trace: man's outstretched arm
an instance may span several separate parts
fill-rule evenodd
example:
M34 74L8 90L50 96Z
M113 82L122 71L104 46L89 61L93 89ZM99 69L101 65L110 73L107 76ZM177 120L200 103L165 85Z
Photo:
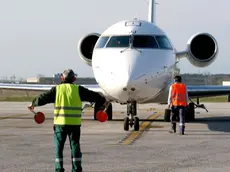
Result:
M50 90L44 93L40 94L40 96L34 99L33 98L32 104L34 107L41 106L42 106L49 103L53 103L55 102L56 88L57 87L52 87Z

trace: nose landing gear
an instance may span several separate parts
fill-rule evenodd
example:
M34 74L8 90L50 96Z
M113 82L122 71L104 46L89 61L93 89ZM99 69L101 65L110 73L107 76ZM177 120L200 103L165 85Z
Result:
M134 101L132 102L127 104L127 117L125 117L124 122L124 130L127 131L129 130L129 126L132 127L134 126L134 131L139 131L139 118L136 116L137 114L136 101Z

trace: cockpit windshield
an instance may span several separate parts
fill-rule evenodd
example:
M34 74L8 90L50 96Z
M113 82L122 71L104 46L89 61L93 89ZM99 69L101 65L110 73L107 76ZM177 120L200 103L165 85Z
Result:
M133 47L138 48L158 48L157 42L156 41L154 37L153 36L143 35L135 35L133 41Z
M118 36L110 36L102 37L99 39L95 48L105 48L103 47L110 48L126 48L130 47L137 48L158 49L172 49L172 47L169 41L166 36L162 35L126 35L120 36L122 35Z
M106 46L106 47L110 48L108 47L121 47L121 48L125 47L129 47L130 36L112 36Z

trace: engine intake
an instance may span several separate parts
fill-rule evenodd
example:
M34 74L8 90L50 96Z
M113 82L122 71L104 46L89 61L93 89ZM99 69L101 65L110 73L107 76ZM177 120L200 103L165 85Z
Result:
M97 41L100 36L100 34L96 33L91 33L83 37L79 40L78 47L78 52L80 57L87 65L92 66L92 60L93 50L95 45Z
M190 62L192 64L197 67L205 67L211 64L215 60L218 53L218 47L217 42L213 36L207 33L200 33L194 35L188 40L187 45L187 58Z

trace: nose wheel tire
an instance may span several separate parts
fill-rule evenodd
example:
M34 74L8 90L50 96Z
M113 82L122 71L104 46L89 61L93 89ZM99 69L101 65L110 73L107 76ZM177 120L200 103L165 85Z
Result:
M129 117L126 117L124 120L124 130L127 131L129 130L129 125L130 127L134 126L134 131L139 131L139 118L138 117L134 117L133 121L132 118L130 121Z

